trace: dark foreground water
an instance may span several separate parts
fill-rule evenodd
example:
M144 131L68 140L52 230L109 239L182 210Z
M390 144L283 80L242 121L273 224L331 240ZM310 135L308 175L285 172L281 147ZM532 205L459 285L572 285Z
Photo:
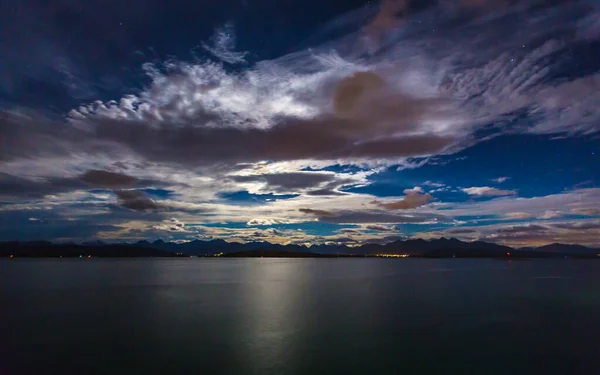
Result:
M311 374L597 374L600 370L600 261L530 261L391 259L217 259L65 260L0 260L0 374Z

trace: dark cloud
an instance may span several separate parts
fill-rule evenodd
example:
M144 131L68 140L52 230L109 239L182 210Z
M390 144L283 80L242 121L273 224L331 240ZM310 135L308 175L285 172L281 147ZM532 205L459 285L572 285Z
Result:
M136 190L116 190L114 192L118 199L120 205L126 208L136 211L161 210L165 207L148 197L149 196L142 191Z
M231 179L236 182L242 183L249 182L261 182L267 184L269 189L277 191L286 191L301 189L305 189L315 187L325 182L329 182L335 180L335 175L331 174L304 172L298 172L294 173L267 174L259 175L235 176L231 177Z
M67 192L87 188L84 184L76 179L53 177L55 178L43 178L29 179L15 176L0 172L0 196L14 198L41 198L47 195Z
M358 185L357 180L342 178L334 174L329 173L309 172L295 172L291 173L285 173L254 175L234 176L230 179L237 183L260 182L266 185L262 190L266 192L281 193L295 193L302 192L308 195L315 196L325 196L342 195L344 194L336 190L340 187L350 185Z
M528 246L534 246L553 243L578 244L588 245L593 247L598 245L598 238L600 238L600 222L567 222L563 223L548 224L548 227L535 224L508 227L502 228L482 239L511 245Z
M177 202L165 200L154 200L142 190L114 190L113 192L117 197L119 205L130 210L140 212L145 212L145 219L152 212L156 213L173 212L182 212L198 214L203 213L207 213L213 211L211 208L204 205L185 202ZM179 225L172 224L175 228Z
M365 28L368 33L377 35L381 32L391 28L399 26L405 16L405 11L409 8L410 0L382 0L380 6L379 11L371 21Z
M80 147L74 141L81 138L82 134L79 130L66 126L56 119L51 119L43 114L27 109L18 108L11 110L0 110L0 161L8 161L21 158L38 158L58 154L66 156Z
M504 10L512 3L515 3L519 0L461 0L461 5L466 9L481 11Z
M600 229L600 222L568 222L570 223L565 223L553 224L552 227L560 229L577 230L587 230Z
M402 210L413 209L422 206L426 204L433 199L432 195L428 193L422 194L420 189L418 190L408 189L404 191L406 196L404 199L394 202L389 203L385 203L377 201L373 202L381 207L392 210Z
M378 37L383 33L397 27L401 26L407 17L421 7L429 5L430 1L422 0L418 1L414 0L381 0L378 12L365 27L365 31L371 36ZM467 10L480 12L497 11L505 11L509 5L517 3L520 0L460 0L459 4L462 9Z
M0 241L7 241L57 240L55 239L68 240L89 240L95 238L99 232L110 231L116 231L122 228L109 222L103 221L90 217L78 217L75 221L67 216L57 214L46 210L40 211L30 210L32 211L0 211Z
M349 234L361 234L362 232L358 230L349 228L342 228L344 229L340 229L336 232L340 233Z
M251 128L247 129L188 126L176 126L147 127L143 124L130 121L123 122L105 119L95 123L97 138L112 141L126 146L149 160L177 162L184 164L209 164L220 163L255 162L266 160L279 161L309 159L331 160L343 158L384 158L425 155L439 152L454 143L454 138L430 134L367 140L380 133L360 122L340 119L323 118L310 121L295 120L267 129Z
M95 118L74 119L72 123L61 123L38 114L19 114L3 111L0 118L0 132L1 136L0 160L11 160L21 158L63 157L82 152L90 154L130 150L150 161L176 163L196 166L201 165L251 163L265 160L282 161L310 159L321 160L333 160L347 158L391 158L428 155L441 152L456 142L456 138L431 134L396 136L389 137L389 133L396 131L405 124L418 122L418 117L390 114L389 121L379 121L380 125L375 126L376 120L370 118L352 119L325 117L309 120L289 119L271 128L265 129L254 128L210 127L203 126L208 119L191 120L178 126L168 123L149 126L149 122L130 120L119 120L99 117ZM419 113L425 109L410 109ZM94 129L90 133L80 129ZM212 116L210 121L221 121ZM394 108L394 99L389 105Z
M384 80L378 75L372 72L358 72L351 76L344 78L337 86L334 94L333 103L336 114L341 117L352 114L361 101L362 98L368 95L372 92L376 92L384 86Z
M81 180L90 185L95 187L110 188L120 188L129 187L133 185L137 180L136 178L123 174L102 170L89 170L79 177Z
M123 162L120 161L113 163L113 166L120 169L125 170L126 170L130 168Z
M548 228L544 226L534 224L530 224L530 225L519 226L515 226L502 228L498 230L498 233L504 234L519 233L523 233L542 232L548 230Z
M123 174L106 171L96 170L91 170L78 177L69 178L65 177L30 178L26 178L0 172L0 196L18 200L25 198L41 198L48 195L63 193L79 190L87 190L91 187L105 188L108 189L125 188L134 185L139 187L144 186L164 186L165 184L159 181L151 180L141 180Z

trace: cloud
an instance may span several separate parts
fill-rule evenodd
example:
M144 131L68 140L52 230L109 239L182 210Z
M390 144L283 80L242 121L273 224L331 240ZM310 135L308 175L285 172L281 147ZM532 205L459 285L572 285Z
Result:
M452 220L445 215L435 214L429 214L425 213L412 215L402 215L388 214L380 212L343 211L335 213L335 216L329 216L319 217L319 221L327 223L336 224L384 223L401 224L431 224L441 222L448 222Z
M518 193L514 190L503 190L491 187L472 187L468 188L464 188L461 190L469 195L484 197L495 197L504 196L515 195Z
M585 189L578 189L557 194L528 198L522 198L514 196L507 196L485 201L474 201L457 204L442 204L443 212L452 216L478 216L489 215L503 217L512 213L518 213L527 214L531 217L538 217L543 215L547 211L549 207L566 207L571 210L585 210L598 207L600 204L600 189L596 188L587 188Z
M547 57L564 50L566 42L555 40L556 25L567 6L558 5L545 9L530 8L532 15L522 22L518 33L505 25L498 31L495 23L479 22L458 33L451 26L452 14L444 14L435 19L437 34L418 32L416 24L405 25L406 33L392 37L389 44L375 48L357 45L355 52L347 53L342 40L268 61L262 61L241 71L229 72L221 63L196 61L191 63L173 59L161 65L146 64L144 68L151 82L136 95L126 95L113 101L95 102L72 110L67 123L60 126L20 127L20 132L40 139L24 145L21 152L71 154L85 138L86 152L99 152L103 147L132 152L142 159L186 165L229 164L267 160L322 160L358 163L373 159L394 161L413 156L427 156L453 151L474 140L470 136L482 127L511 120L521 110L530 114L534 127L517 129L518 132L575 132L596 131L597 111L593 105L598 94L597 76L584 76L576 82L548 83L552 64ZM373 24L386 24L408 13L409 1L383 1ZM241 57L231 51L234 36L231 24L217 30L210 51L232 52L223 60L238 61ZM519 9L506 15L508 25L521 16ZM10 117L18 123L38 123L27 116ZM561 25L564 30L577 27L578 17ZM69 137L56 137L52 133L58 128ZM581 4L573 4L568 9L575 14ZM504 51L519 51L516 60ZM410 51L411 59L403 58L403 51ZM465 5L496 3L477 1ZM502 40L498 42L498 33L504 31Z
M543 214L537 218L544 219L549 219L556 218L564 216L564 215L561 211L551 210L546 210Z
M0 162L4 162L22 158L39 159L55 153L67 155L82 148L74 141L81 136L81 132L53 121L43 114L30 109L21 108L8 109L0 109L0 149Z
M503 215L507 218L512 219L525 219L530 218L533 216L531 214L524 212L510 212Z
M600 209L594 208L575 208L570 211L574 214L588 216L600 216Z
M592 10L589 15L585 18L579 21L578 26L578 35L581 39L588 40L592 40L600 38L600 12L597 6L596 9Z
M348 228L341 228L343 229L339 229L337 232L344 234L350 234L348 235L357 234L361 234L362 232L356 229Z
M364 228L364 229L373 231L382 232L394 232L398 230L399 229L395 226L391 226L377 225L371 224L373 225L366 225Z
M560 229L565 229L578 231L595 230L600 229L600 222L596 221L592 222L571 222L552 224L552 227Z
M246 63L246 59L247 52L236 52L234 51L236 39L233 24L225 24L225 25L217 29L211 39L212 44L204 43L201 44L204 49L221 61L231 64L242 64Z
M85 185L76 179L60 177L43 178L37 177L26 178L0 172L0 197L3 197L17 200L27 198L41 198L48 195L72 191L85 188Z
M520 226L512 226L503 228L498 230L498 233L502 233L506 234L513 233L522 233L539 232L548 230L548 228L544 226L532 224L528 225Z
M427 181L423 182L423 185L428 186L430 186L436 188L442 188L446 187L446 185L442 183L429 181Z
M505 10L511 2L515 2L517 0L461 0L460 3L464 8L468 9L485 10L489 11L494 10Z
M183 233L196 232L185 227L185 223L175 218L171 218L170 220L167 220L160 224L152 226L153 230L169 232L176 232Z
M440 152L454 143L455 139L451 137L432 135L411 135L381 139L377 138L370 140L369 130L354 122L332 119L321 119L308 122L298 120L266 130L260 129L246 129L199 127L186 126L182 127L146 128L140 124L144 130L141 134L135 124L122 124L117 121L106 120L97 124L96 133L99 138L116 142L128 147L137 154L152 161L173 162L184 164L233 164L243 162L302 160L377 159L396 158L414 156L424 156Z
M118 199L120 205L126 208L136 211L159 210L165 207L148 197L148 195L141 191L137 190L116 190L114 192Z
M261 226L272 225L285 224L289 224L292 222L288 219L282 218L254 218L245 223L249 226Z
M304 208L300 212L316 216L320 222L334 224L384 224L388 223L397 224L428 224L442 222L447 222L452 221L450 217L444 215L427 213L422 213L407 215L401 215L393 214L377 211L358 211L344 210L332 212L321 210L308 209Z
M514 246L540 246L553 243L578 244L590 246L597 246L600 233L600 223L596 222L565 222L561 223L550 223L545 226L534 224L519 226L504 227L497 230L482 228L478 228L482 231L489 233L483 234L480 238L484 240L496 242Z
M364 28L368 33L377 34L388 29L399 26L404 12L409 6L410 0L382 0L378 11L369 24Z
M341 195L337 190L343 186L365 184L367 184L363 174L339 174L324 172L291 172L289 173L274 173L243 175L236 175L229 177L234 182L243 184L252 183L260 183L260 188L254 193L275 193L280 194L304 192L309 195Z
M493 181L498 183L502 183L510 179L510 177L498 177L500 178L493 179Z
M130 187L138 180L135 178L124 174L102 170L89 170L79 177L84 182L90 185L96 187L111 188L117 188Z
M331 217L335 216L334 214L328 211L311 209L307 208L300 208L299 211L306 214L310 214L314 215L318 217Z
M423 194L423 189L419 187L416 187L412 189L408 189L404 190L405 198L399 201L386 203L377 201L374 202L381 207L391 210L402 210L413 209L425 205L434 198L432 195L428 193Z

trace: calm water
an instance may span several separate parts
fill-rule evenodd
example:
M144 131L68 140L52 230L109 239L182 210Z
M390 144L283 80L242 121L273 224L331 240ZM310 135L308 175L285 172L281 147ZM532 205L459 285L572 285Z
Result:
M0 374L308 374L594 374L600 367L600 261L543 261L448 260L308 259L227 259L65 260L0 260Z

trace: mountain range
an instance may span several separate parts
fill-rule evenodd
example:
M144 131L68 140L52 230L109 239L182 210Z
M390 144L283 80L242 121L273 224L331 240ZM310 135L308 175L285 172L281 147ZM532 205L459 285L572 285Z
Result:
M0 242L0 257L7 257L11 255L19 257L55 257L59 256L72 257L84 256L115 257L133 257L210 256L222 254L236 254L250 256L257 254L264 256L270 254L277 254L282 257L286 254L324 255L331 256L339 255L370 256L385 254L415 256L432 258L459 257L506 257L529 258L552 257L600 257L600 250L579 245L553 244L535 248L515 248L481 241L466 242L455 239L440 238L427 241L422 239L400 240L383 245L370 243L357 247L321 244L308 247L300 245L283 245L266 242L256 242L244 243L228 242L220 239L208 241L195 240L183 243L167 242L159 240L153 242L143 241L132 243L109 244L99 241L76 244L71 243L63 244L39 241L35 242Z

